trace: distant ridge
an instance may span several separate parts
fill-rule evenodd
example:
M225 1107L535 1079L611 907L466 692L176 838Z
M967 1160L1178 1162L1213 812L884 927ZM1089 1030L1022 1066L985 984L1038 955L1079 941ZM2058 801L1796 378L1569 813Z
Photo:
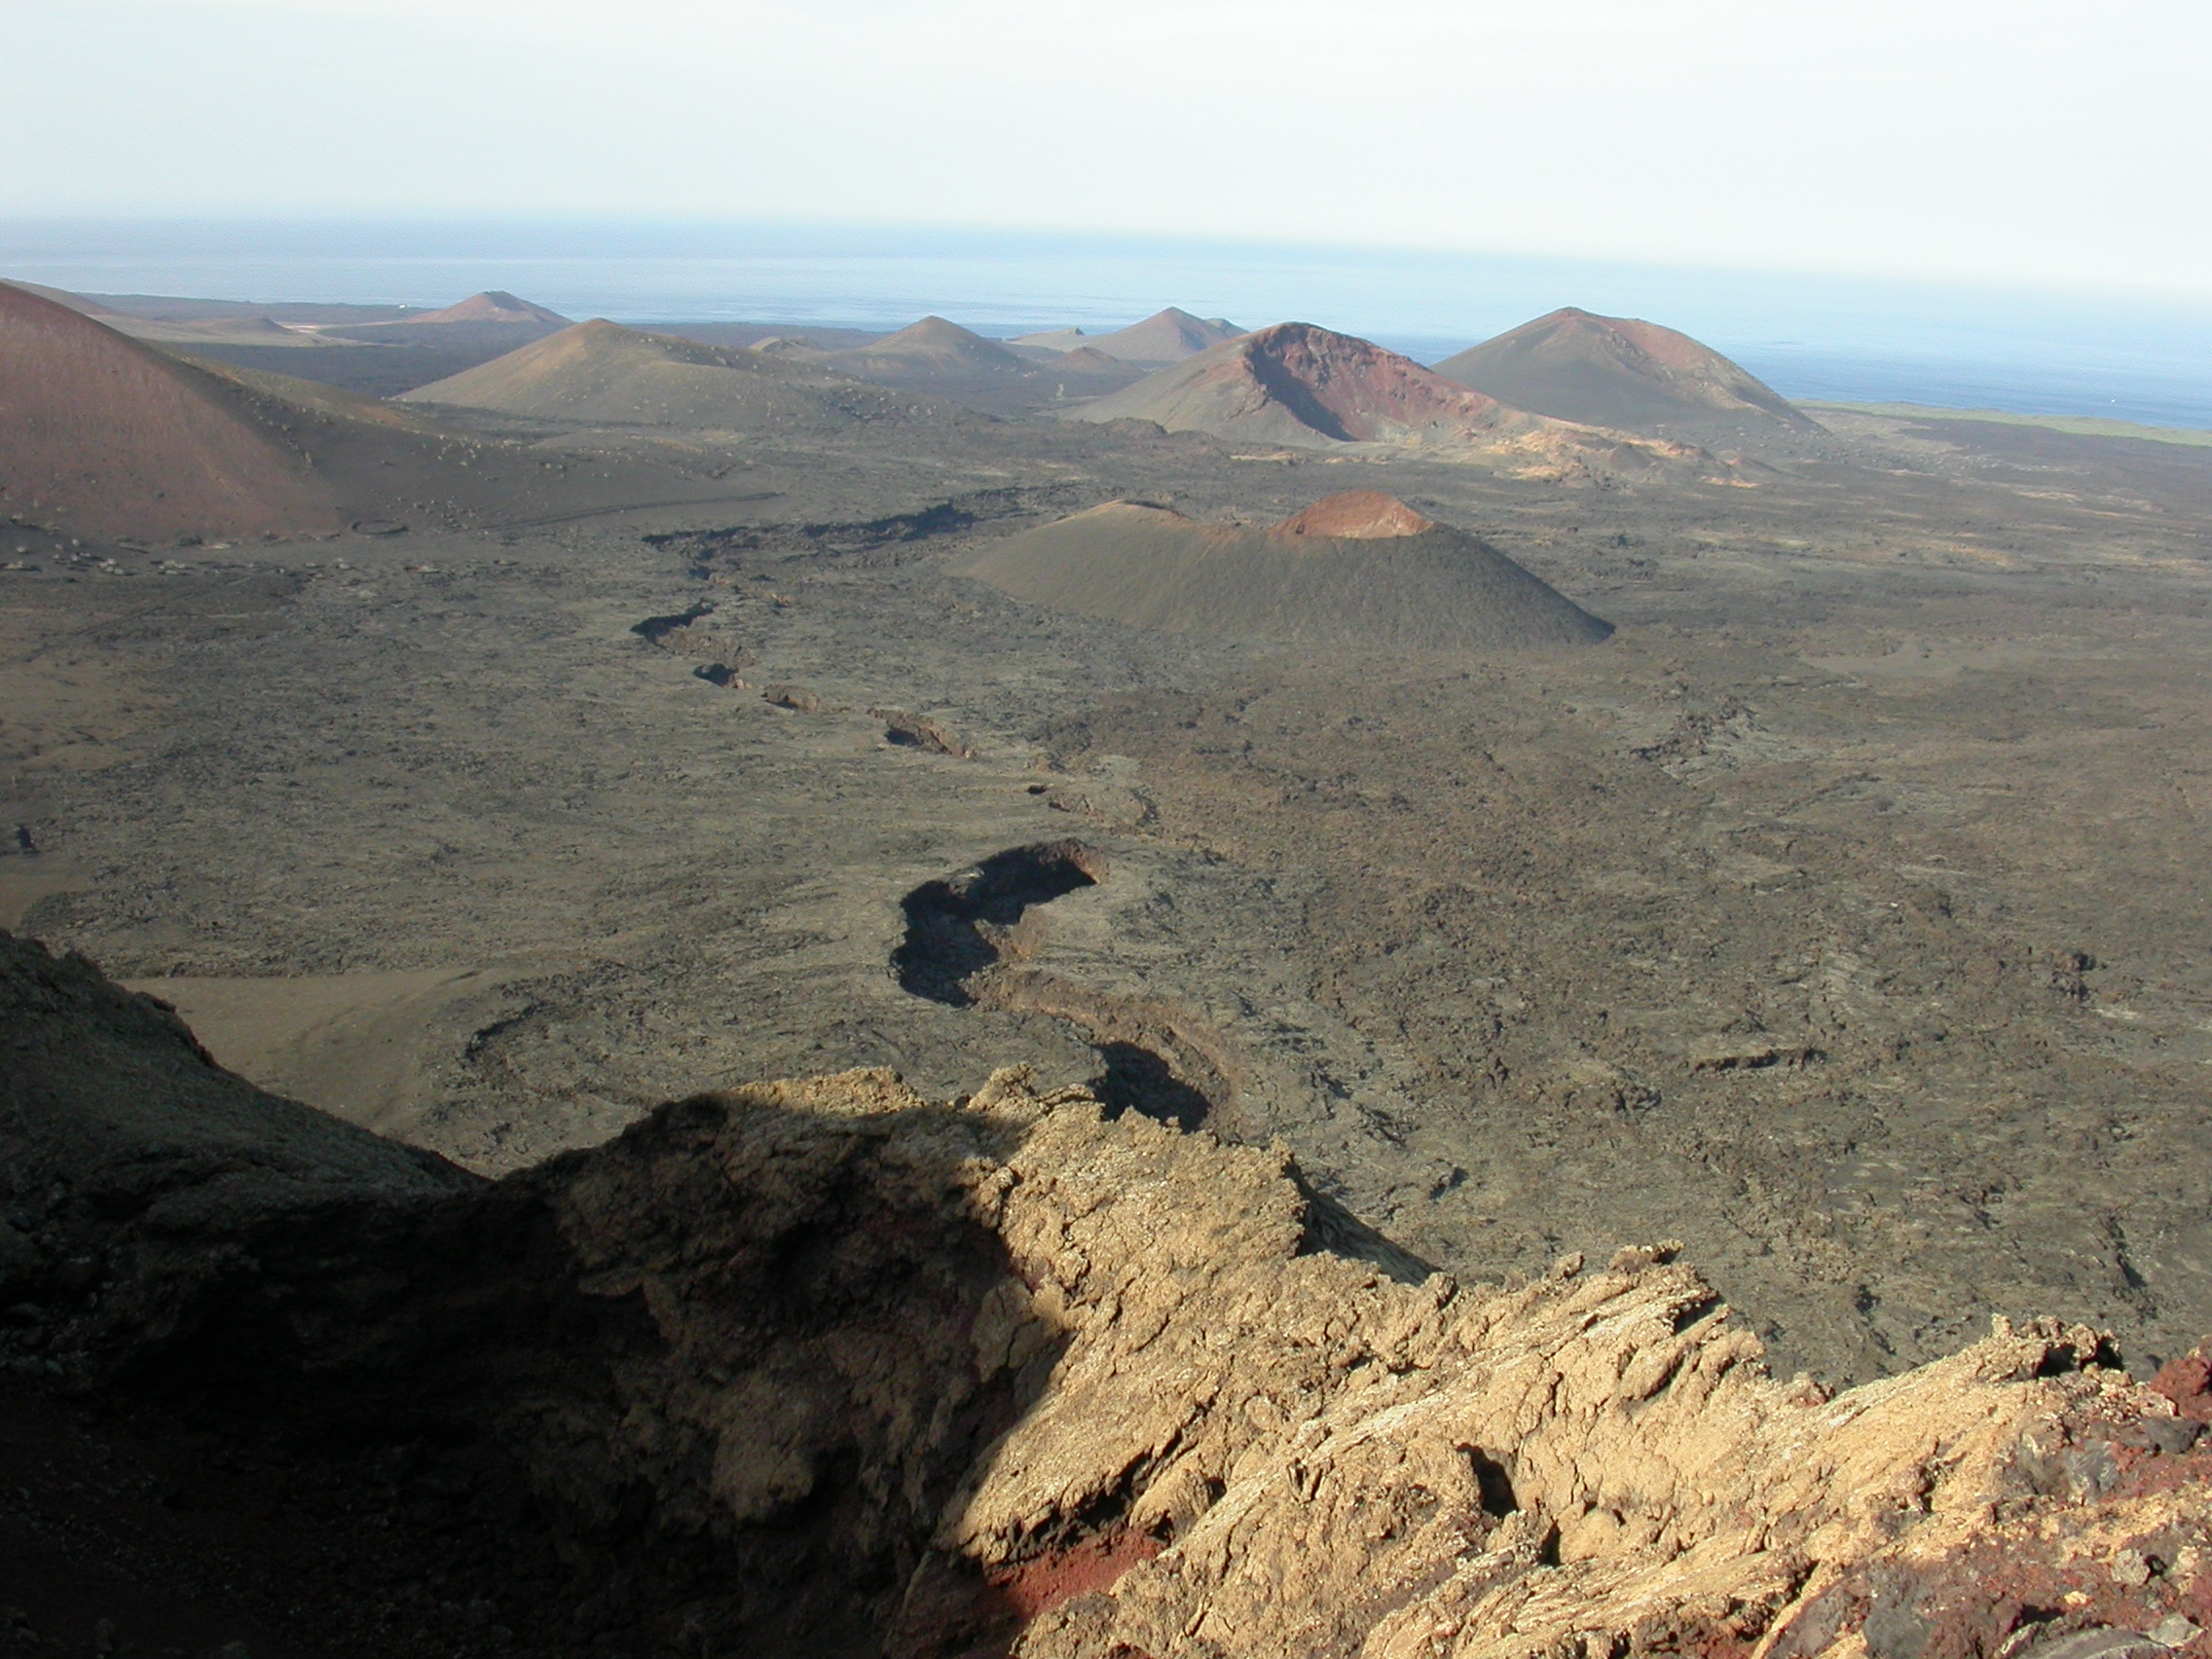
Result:
M1139 322L1103 335L1090 336L1073 328L1019 337L1012 344L1060 352L1088 348L1130 364L1150 367L1178 362L1242 335L1245 331L1224 318L1201 318L1175 307L1169 307Z
M403 394L405 401L482 408L522 415L571 420L743 431L782 428L839 428L866 422L916 420L950 416L943 406L835 375L813 363L790 360L742 348L713 346L597 319L569 327L493 360Z
M1569 307L1547 314L1437 363L1435 372L1511 405L1557 418L1642 433L1731 420L1817 434L1824 428L1740 366L1689 336L1640 319L1604 316Z
M303 461L253 422L233 384L137 342L75 310L17 286L0 283L0 509L67 533L112 537L230 536L337 529L339 509Z
M953 567L954 571L1049 608L1164 631L1293 645L1309 648L1475 649L1598 642L1613 631L1516 563L1470 535L1434 522L1393 498L1364 490L1325 498L1268 530L1196 521L1155 504L1115 501L989 545Z

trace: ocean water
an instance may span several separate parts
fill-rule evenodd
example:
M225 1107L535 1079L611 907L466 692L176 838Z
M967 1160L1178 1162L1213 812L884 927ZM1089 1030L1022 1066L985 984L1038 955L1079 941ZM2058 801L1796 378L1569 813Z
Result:
M1104 332L1172 304L1251 326L1294 317L1365 336L1429 362L1564 304L1657 320L1709 342L1789 396L2094 415L2157 424L2212 428L2212 293L2098 292L1497 255L859 227L638 222L365 221L286 222L0 220L0 275L84 291L439 306L484 288L506 288L566 313L638 323L719 320L894 328L931 312L997 336L1070 324Z

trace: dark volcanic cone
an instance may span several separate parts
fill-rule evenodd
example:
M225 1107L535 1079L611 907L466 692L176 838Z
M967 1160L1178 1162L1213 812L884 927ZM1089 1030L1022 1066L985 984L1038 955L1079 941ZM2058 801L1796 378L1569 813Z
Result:
M1166 631L1277 641L1310 648L1366 647L1490 650L1518 645L1599 642L1613 631L1514 562L1466 533L1434 523L1389 496L1364 490L1326 498L1267 531L1198 522L1163 507L1116 501L998 542L954 568L957 572L1050 608Z

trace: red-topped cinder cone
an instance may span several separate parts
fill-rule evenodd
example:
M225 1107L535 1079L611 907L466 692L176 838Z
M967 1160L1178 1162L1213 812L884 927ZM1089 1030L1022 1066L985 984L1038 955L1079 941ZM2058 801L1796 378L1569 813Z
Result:
M1382 539L1416 535L1438 528L1434 522L1389 495L1370 489L1333 494L1273 526L1268 534L1279 537L1322 537L1342 539Z
M1047 608L1159 630L1207 637L1273 641L1309 649L1418 649L1492 651L1529 645L1567 645L1604 640L1612 628L1477 537L1429 520L1386 494L1357 490L1326 498L1266 531L1235 523L1198 521L1157 504L1118 500L991 544L954 567L955 571Z

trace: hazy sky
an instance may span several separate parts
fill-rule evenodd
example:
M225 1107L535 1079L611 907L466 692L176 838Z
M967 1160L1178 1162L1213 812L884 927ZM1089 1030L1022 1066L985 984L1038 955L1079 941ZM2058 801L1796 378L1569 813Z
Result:
M2185 0L0 0L0 214L641 213L1118 230L1834 269L1881 269L2212 290L2212 4Z

